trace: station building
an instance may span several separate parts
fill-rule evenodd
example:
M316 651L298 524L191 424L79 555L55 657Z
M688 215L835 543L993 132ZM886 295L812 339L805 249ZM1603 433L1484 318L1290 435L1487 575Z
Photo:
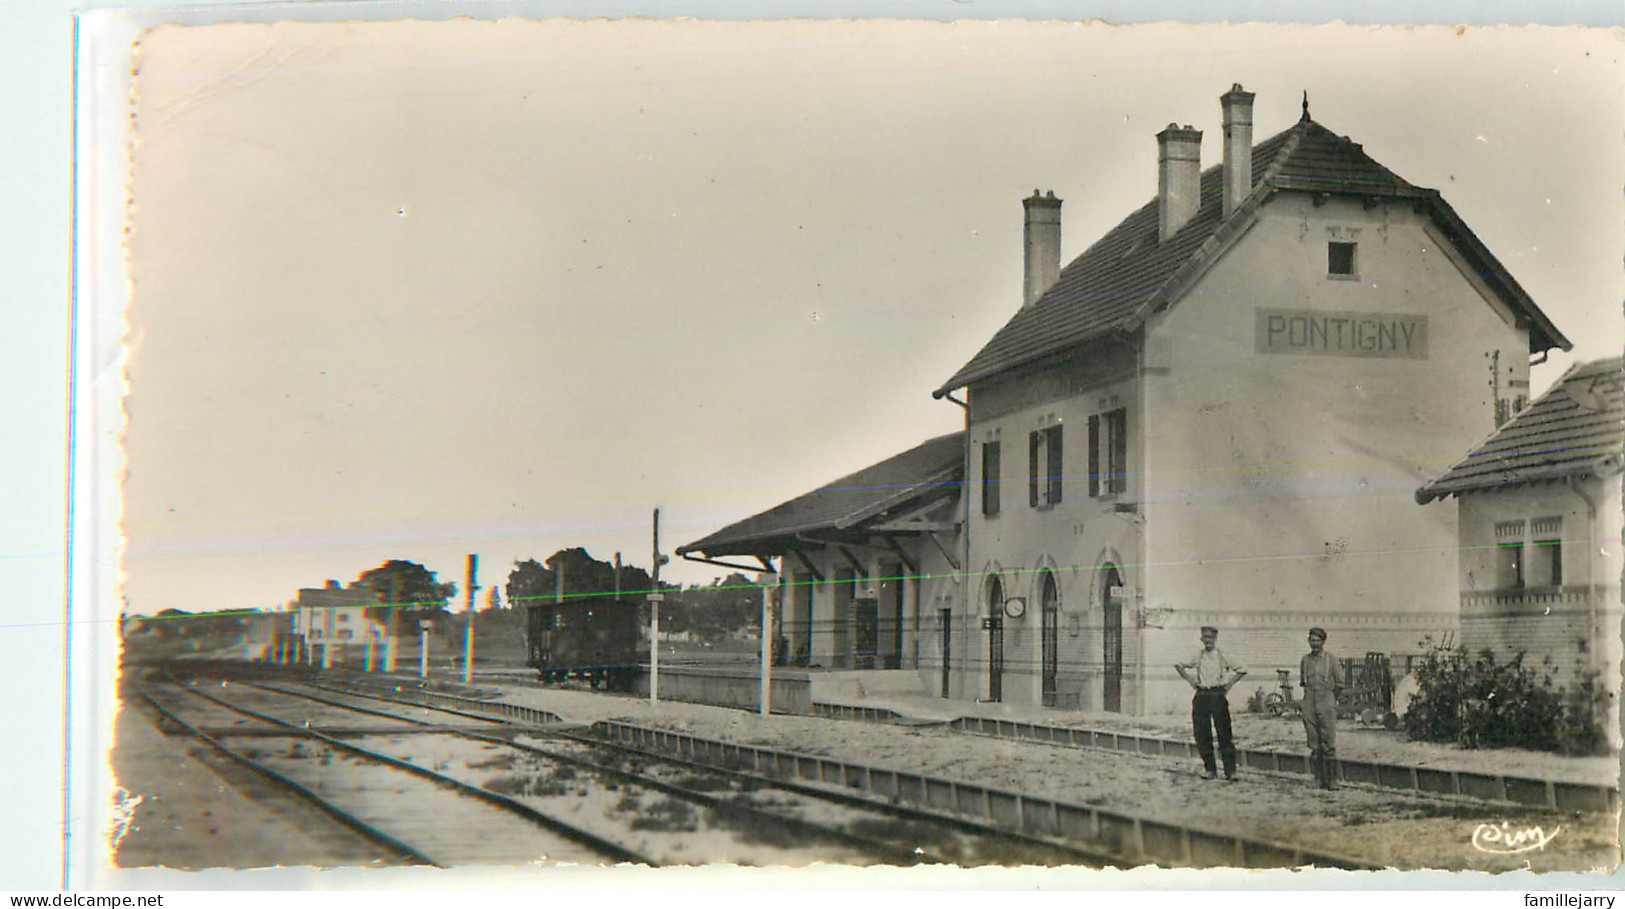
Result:
M1308 626L1325 626L1338 654L1415 653L1424 637L1455 631L1460 599L1454 502L1418 509L1412 492L1516 413L1528 400L1530 358L1571 345L1437 191L1411 184L1308 115L1255 145L1252 94L1236 86L1222 97L1223 161L1203 171L1199 129L1171 124L1158 134L1157 194L1063 268L1060 261L1061 199L1036 192L1026 201L1023 304L983 348L933 393L963 407L966 423L957 550L914 535L917 558L959 551L966 584L918 591L920 674L945 696L1129 713L1170 712L1189 706L1189 688L1171 666L1195 648L1202 624L1221 628L1221 646L1255 669L1233 698L1274 683L1270 668L1296 666ZM819 583L862 585L852 559L834 545L822 554L836 570ZM815 627L823 604L840 616L847 595L831 591L809 603ZM740 543L715 536L679 550L715 555Z

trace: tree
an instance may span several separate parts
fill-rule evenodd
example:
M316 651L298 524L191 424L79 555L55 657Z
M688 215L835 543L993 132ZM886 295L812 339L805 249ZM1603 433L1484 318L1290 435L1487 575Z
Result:
M708 640L720 640L735 629L760 627L761 589L742 574L736 572L723 579L714 580L710 586L689 586L681 592L681 607L673 612L673 630L689 630Z
M567 598L612 597L619 588L622 600L643 601L653 586L648 572L629 564L623 564L619 573L619 585L614 563L595 560L586 549L580 547L556 551L544 564L533 560L517 561L508 578L506 596L511 607L551 603L560 592L557 584L559 573L563 574L564 586L562 593Z
M397 609L403 627L424 619L435 620L447 615L447 604L457 593L457 584L439 582L434 572L415 562L391 559L380 566L364 572L357 578L356 585L369 588L377 595L379 602L385 604L374 612L376 617L387 621L390 609Z
M508 604L515 608L551 602L554 595L555 579L552 571L533 559L516 561L508 577L506 585Z

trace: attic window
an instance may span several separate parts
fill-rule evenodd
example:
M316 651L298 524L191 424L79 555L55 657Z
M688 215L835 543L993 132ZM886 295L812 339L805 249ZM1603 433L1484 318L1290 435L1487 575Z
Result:
M1329 241L1327 246L1328 256L1328 276L1333 277L1351 278L1356 277L1356 243L1350 242Z

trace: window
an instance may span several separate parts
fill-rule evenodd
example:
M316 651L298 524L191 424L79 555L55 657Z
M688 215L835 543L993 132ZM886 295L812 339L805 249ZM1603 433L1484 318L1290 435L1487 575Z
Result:
M1531 576L1536 585L1562 586L1562 575L1561 540L1555 539L1534 540L1534 550L1532 554Z
M1328 275L1336 277L1356 277L1356 244L1352 242L1341 242L1333 241L1328 243Z
M999 486L1000 474L1000 441L989 441L982 444L982 513L986 516L998 515L1000 508Z
M1103 414L1091 416L1089 422L1089 481L1091 497L1124 493L1127 488L1127 433L1126 410L1120 408Z
M1519 542L1515 543L1503 543L1497 543L1496 557L1497 584L1502 589L1522 589L1524 585L1523 543Z
M1062 426L1056 425L1029 434L1029 504L1034 507L1052 507L1062 500Z
M1561 540L1562 530L1562 515L1535 518L1530 523L1530 531L1535 537L1530 566L1530 580L1537 586L1547 585L1558 588L1563 585Z

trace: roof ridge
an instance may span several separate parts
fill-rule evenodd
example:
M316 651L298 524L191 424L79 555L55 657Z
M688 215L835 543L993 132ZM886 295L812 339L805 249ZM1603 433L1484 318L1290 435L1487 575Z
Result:
M1250 147L1253 182L1239 207L1224 216L1222 162L1199 171L1196 210L1172 237L1158 239L1157 195L1131 212L1062 267L1054 282L1033 303L1016 309L975 353L932 393L936 397L1107 336L1139 328L1157 312L1177 302L1257 220L1259 208L1280 193L1310 193L1316 197L1345 196L1394 201L1407 200L1435 224L1510 308L1530 318L1530 349L1571 348L1571 344L1436 190L1412 184L1366 153L1362 145L1307 116Z

